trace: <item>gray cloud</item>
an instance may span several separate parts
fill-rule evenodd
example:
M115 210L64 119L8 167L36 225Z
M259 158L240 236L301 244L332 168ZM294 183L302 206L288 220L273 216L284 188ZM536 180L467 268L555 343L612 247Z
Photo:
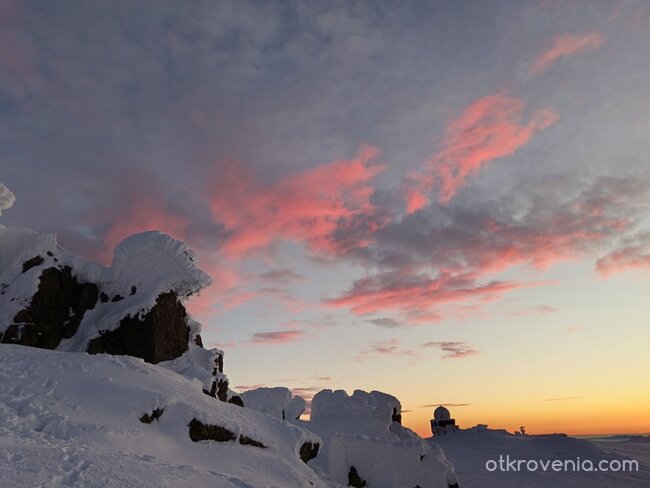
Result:
M463 342L445 341L433 341L421 344L421 347L426 348L435 348L439 349L445 353L442 357L445 358L463 358L479 354L481 352Z

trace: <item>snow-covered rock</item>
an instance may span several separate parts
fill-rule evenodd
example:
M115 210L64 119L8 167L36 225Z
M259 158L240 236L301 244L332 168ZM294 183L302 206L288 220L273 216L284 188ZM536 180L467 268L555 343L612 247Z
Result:
M285 387L276 387L272 388L266 387L259 388L246 391L240 394L245 406L265 413L281 420L297 420L305 412L306 406L306 402L301 396L293 396L290 390Z
M311 464L334 481L345 485L350 484L378 488L411 487L428 487L445 488L457 486L457 480L453 466L446 458L442 449L427 443L412 431L401 425L401 405L398 399L391 395L376 391L368 392L357 390L350 396L343 390L323 390L315 395L311 404L311 417L309 422L297 421L299 425L319 435L323 442L321 452Z
M306 430L255 411L211 399L200 391L200 383L134 357L78 354L2 344L0 350L0 485L8 487L36 486L121 487L260 487L295 488L336 486L321 479L300 457L302 446L320 444L318 436Z
M179 373L202 380L205 392L226 402L228 387L227 379L223 373L223 351L203 349L200 338L200 326L186 311L184 303L211 283L210 277L198 267L195 255L185 244L157 231L144 232L127 238L116 247L111 266L107 267L83 259L59 247L56 236L27 229L0 227L0 342L11 343L74 352L106 353L139 357L150 363L160 363Z
M377 391L367 392L356 389L350 397L343 389L334 391L327 389L319 392L312 398L310 422L314 429L324 433L343 432L349 434L356 434L383 439L394 439L394 434L389 430L392 423L401 417L401 405L398 399L391 395Z

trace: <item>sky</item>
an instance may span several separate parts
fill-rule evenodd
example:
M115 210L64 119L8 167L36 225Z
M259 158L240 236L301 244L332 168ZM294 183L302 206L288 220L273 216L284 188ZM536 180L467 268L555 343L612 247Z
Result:
M426 436L434 406L445 403L463 428L482 423L501 428L576 434L650 432L650 208L650 57L650 4L643 1L330 1L63 1L0 0L0 181L16 195L12 208L3 195L2 223L57 233L63 247L108 265L117 242L134 232L157 229L190 243L214 284L188 306L203 325L204 344L225 349L225 368L234 389L285 385L307 398L322 388L380 390L397 395L404 408L404 423Z

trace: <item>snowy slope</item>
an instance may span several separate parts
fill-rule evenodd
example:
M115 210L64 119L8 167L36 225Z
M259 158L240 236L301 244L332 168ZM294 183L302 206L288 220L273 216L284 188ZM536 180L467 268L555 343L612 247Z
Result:
M441 446L450 460L454 463L462 488L615 488L640 488L650 486L650 466L648 462L648 444L618 444L611 442L601 444L582 439L573 438L562 435L513 435L500 431L480 429L468 429L445 436L427 439L431 444ZM488 471L485 467L488 460L499 460L499 455L508 456L512 459L535 460L590 460L594 462L605 460L637 459L641 466L638 472L558 472L537 470L533 472L522 471L514 472ZM646 447L645 456L643 450L639 447Z
M335 486L322 481L299 457L300 447L306 442L320 442L317 436L303 429L252 410L221 402L201 392L201 385L164 368L127 356L90 355L46 350L13 345L0 345L0 484L3 488L51 486L104 487L275 487L282 488ZM235 435L235 440L220 442L209 440L194 442L190 439L188 424L195 418L206 424L224 427ZM140 421L141 416L152 413L155 408L164 408L162 416L148 425ZM261 443L265 448L239 444L240 435Z

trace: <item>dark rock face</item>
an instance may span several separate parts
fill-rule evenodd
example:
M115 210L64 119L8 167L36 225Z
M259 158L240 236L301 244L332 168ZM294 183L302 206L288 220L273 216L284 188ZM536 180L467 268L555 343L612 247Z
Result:
M458 483L454 483L453 485L451 484L450 483L449 488L459 488L459 487Z
M128 316L122 319L118 328L104 333L90 342L87 352L91 354L104 353L119 355L128 355L141 358L147 362L155 364L159 362L177 358L188 350L189 329L186 323L186 311L175 293L169 292L159 296L153 308L143 316Z
M212 383L210 390L203 389L204 393L215 398L217 398L221 401L226 402L228 401L227 395L229 383L228 383L227 379L215 379ZM223 373L223 355L219 354L214 360L214 367L212 373L216 378L218 374Z
M393 422L398 422L400 425L402 418L401 413L398 413L396 408L393 408L392 419Z
M348 475L348 485L357 488L364 488L367 486L367 482L360 477L355 467L351 465Z
M305 442L301 447L299 451L299 455L301 460L306 463L317 456L320 447L319 443Z
M149 414L145 413L142 417L139 418L140 422L149 424L153 422L154 420L158 420L162 415L164 411L164 407L162 408L157 408L153 410L151 414Z
M98 299L98 286L92 283L79 283L72 273L70 267L65 266L61 269L52 267L44 270L41 274L38 289L32 298L30 305L16 314L11 325L6 330L1 342L18 344L49 349L53 349L58 346L62 339L71 337L75 334L86 311L94 308Z
M189 436L193 442L198 442L204 440L211 440L221 442L225 442L235 440L237 436L231 431L223 427L215 425L205 424L195 418L189 423Z
M189 435L192 441L195 442L210 440L220 442L227 442L237 439L237 435L228 429L217 425L205 424L195 418L193 418L189 425ZM264 449L267 446L260 442L243 435L239 435L239 442L241 444Z
M254 447L262 448L266 448L266 446L262 443L258 441L256 441L246 436L242 435L240 435L239 439L239 443L243 445L250 445Z
M209 390L204 389L203 392L208 395L219 399L219 400L227 403L228 381L224 379L212 381L211 389Z
M227 402L238 406L243 407L245 406L243 401L240 396L236 395L227 400L229 401Z
M23 273L34 267L41 265L44 261L44 258L41 256L37 256L28 260L23 263L22 272Z

